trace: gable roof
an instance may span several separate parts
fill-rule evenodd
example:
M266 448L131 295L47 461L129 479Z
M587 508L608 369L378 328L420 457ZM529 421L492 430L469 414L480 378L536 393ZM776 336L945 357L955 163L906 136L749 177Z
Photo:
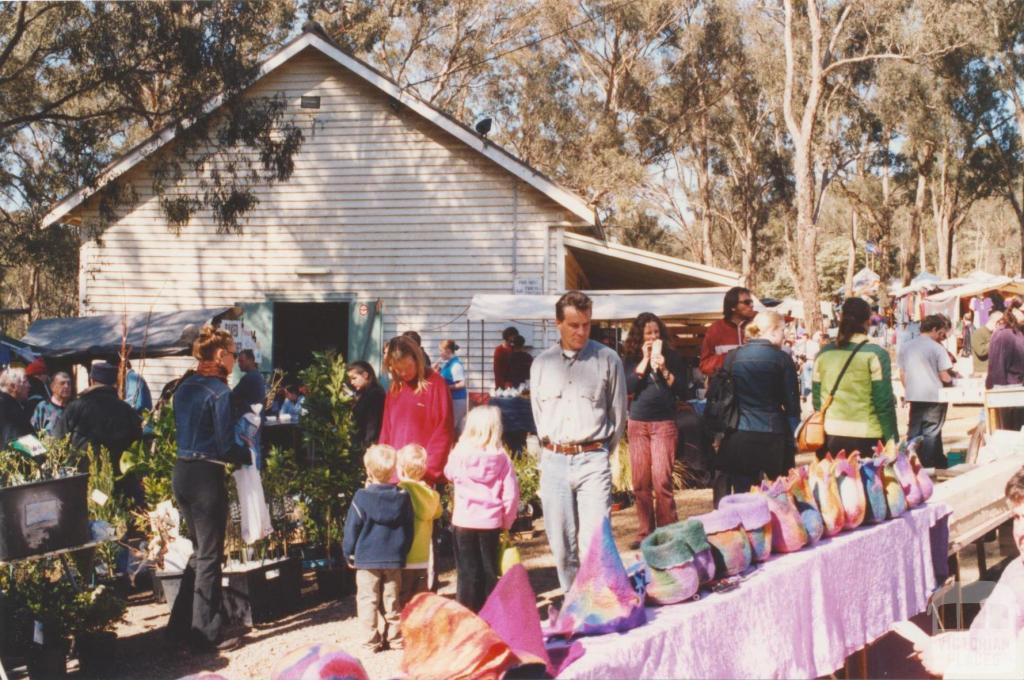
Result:
M346 53L316 32L308 30L263 63L253 84L307 48L314 49L331 59L350 72L399 102L545 195L584 221L587 225L599 227L594 209L581 197L560 186L540 172L497 145L479 136L476 132L437 108L402 88L396 83L366 63ZM59 201L43 219L42 226L47 226L59 220L104 186L129 170L175 138L177 126L172 124L161 130L109 165L94 184L83 187ZM216 95L203 106L203 113L208 114L224 103L223 95Z
M735 286L740 284L740 275L735 272L701 264L662 254L596 239L577 233L566 231L563 237L564 246L573 252L587 276L592 279L592 288L626 287L630 288L701 287ZM596 274L601 274L601 281L597 280Z

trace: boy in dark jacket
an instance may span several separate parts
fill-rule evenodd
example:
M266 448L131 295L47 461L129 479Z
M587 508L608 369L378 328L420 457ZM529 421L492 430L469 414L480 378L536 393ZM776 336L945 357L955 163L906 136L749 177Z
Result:
M364 646L376 652L389 646L393 649L401 649L400 629L401 575L413 538L413 511L409 494L390 482L395 478L396 452L391 446L377 445L369 448L364 455L364 463L370 482L367 487L356 492L348 512L344 529L343 552L350 565L356 569L357 600L357 616L366 630ZM378 609L383 612L383 627L378 626Z

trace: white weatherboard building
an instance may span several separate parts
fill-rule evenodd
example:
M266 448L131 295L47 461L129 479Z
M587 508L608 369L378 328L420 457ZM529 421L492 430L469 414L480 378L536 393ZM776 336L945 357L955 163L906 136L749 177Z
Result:
M259 190L259 205L242 220L242 234L220 235L211 215L199 214L175 236L152 190L150 158L175 144L172 126L112 164L104 178L131 183L139 200L119 213L99 240L83 244L80 261L80 315L130 314L242 306L246 328L255 332L264 371L297 363L315 349L337 349L350 361L364 358L379 367L381 343L406 329L421 332L427 354L437 360L439 340L452 338L471 351L466 361L473 391L490 386L491 354L503 328L516 320L488 320L483 331L488 344L481 347L479 323L470 328L465 315L474 293L556 293L568 288L598 289L719 287L736 284L737 274L605 242L591 206L462 124L420 100L314 32L306 32L267 61L246 97L284 95L306 134L290 181ZM96 187L82 189L54 206L45 223L87 224L98 219ZM192 364L187 357L147 359L142 372L155 390ZM519 324L529 343L545 345L543 325Z

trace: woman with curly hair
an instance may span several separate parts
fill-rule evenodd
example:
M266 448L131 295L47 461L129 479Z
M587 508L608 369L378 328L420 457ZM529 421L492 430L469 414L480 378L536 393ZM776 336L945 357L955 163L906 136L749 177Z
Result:
M663 321L653 313L643 312L633 321L622 353L629 399L628 438L633 487L639 521L639 533L635 546L658 526L664 526L678 521L673 493L672 472L678 435L675 419L677 398L684 398L686 389L685 364L671 346L671 337Z

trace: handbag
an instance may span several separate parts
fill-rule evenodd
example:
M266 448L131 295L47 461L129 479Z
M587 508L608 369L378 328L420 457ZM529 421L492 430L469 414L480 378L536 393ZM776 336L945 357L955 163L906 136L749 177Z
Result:
M855 355L869 340L864 340L855 347L846 361L831 390L822 403L821 408L810 415L802 424L797 435L797 448L799 452L814 452L824 446L826 437L825 426L825 415L832 402L840 383Z
M735 386L732 371L738 349L734 349L727 354L722 368L713 374L709 380L704 413L704 418L712 432L724 433L736 430L739 423L739 407L735 392Z
M521 556L517 546L514 544L508 531L502 531L499 542L499 574L504 575L516 564L521 564Z

